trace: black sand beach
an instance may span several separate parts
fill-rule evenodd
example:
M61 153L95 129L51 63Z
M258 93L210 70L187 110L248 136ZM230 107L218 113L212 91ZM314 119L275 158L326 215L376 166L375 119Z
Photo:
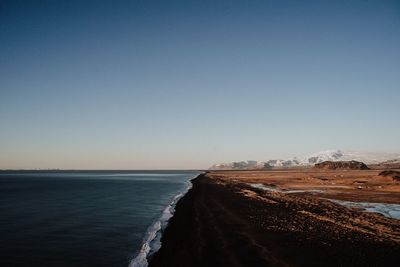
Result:
M400 253L400 225L398 220L386 218L380 215L347 208L319 198L304 194L289 195L266 192L249 186L242 182L234 180L219 179L217 175L203 174L193 180L193 188L178 202L175 213L162 237L162 247L152 258L149 267L188 266L328 266L397 266Z

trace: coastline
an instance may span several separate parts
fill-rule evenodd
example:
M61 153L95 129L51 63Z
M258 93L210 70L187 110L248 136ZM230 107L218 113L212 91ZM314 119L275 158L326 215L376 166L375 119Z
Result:
M170 219L173 215L175 211L175 208L180 199L192 188L192 180L198 177L197 175L196 177L191 179L187 181L187 184L184 190L179 192L174 197L170 203L166 206L161 214L148 228L145 236L140 250L134 258L129 262L129 267L147 267L149 263L149 258L160 249L161 245L162 232L168 225Z
M162 246L149 260L149 267L188 266L336 266L396 266L400 252L400 225L398 220L390 219L374 213L367 213L356 209L352 209L306 194L295 194L291 195L274 192L268 192L255 188L235 179L220 178L218 173L204 173L192 180L193 187L178 201L174 213L161 237ZM231 178L236 173L230 172Z

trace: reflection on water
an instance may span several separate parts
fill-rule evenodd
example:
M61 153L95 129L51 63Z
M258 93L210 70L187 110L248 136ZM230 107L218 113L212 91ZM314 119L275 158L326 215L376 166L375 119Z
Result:
M387 217L391 218L400 219L400 204L377 203L367 202L355 202L338 200L328 199L331 201L347 207L354 208L361 208L365 210L367 212L372 212L379 213Z

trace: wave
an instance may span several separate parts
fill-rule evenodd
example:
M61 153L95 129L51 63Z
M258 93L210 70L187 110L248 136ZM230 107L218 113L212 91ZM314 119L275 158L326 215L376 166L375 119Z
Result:
M177 202L182 197L187 193L192 186L190 179L187 184L185 189L174 197L170 204L164 209L160 217L149 227L147 231L141 248L139 252L135 258L130 262L129 267L148 267L148 258L160 249L161 245L161 238L162 232L166 227L170 218L173 216Z

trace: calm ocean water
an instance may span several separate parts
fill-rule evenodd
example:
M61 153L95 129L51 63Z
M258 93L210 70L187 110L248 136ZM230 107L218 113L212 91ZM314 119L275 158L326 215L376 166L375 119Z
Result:
M103 266L142 266L146 264L145 257L150 249L150 254L159 246L160 228L165 227L174 203L188 189L189 181L200 173L189 171L64 171L4 172L0 173L0 267L37 266L78 267Z

